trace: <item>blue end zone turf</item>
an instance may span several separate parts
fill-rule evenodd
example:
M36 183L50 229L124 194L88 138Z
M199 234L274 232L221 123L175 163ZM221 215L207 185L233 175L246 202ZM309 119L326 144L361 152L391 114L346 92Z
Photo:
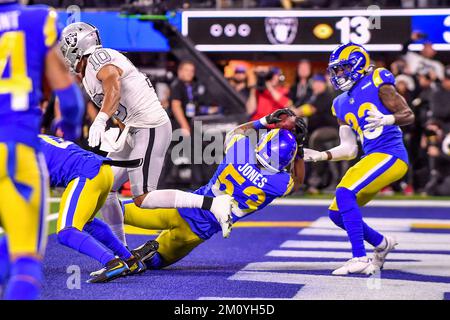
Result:
M327 216L327 209L323 206L271 206L245 220L246 225L236 226L229 239L222 239L219 234L201 245L183 260L164 270L149 271L141 275L123 278L101 285L85 283L90 272L101 268L98 263L58 244L54 235L50 237L45 260L45 280L42 299L165 299L257 298L296 299L449 299L450 281L450 220L447 208L410 208L368 207L363 209L363 214L369 224L382 232L396 236L400 243L396 251L390 254L384 270L379 275L369 278L361 276L335 277L330 275L331 271L351 257L350 248L347 243L345 233L332 225ZM153 236L128 235L129 247L138 246ZM73 272L78 265L81 271L80 289L76 289L78 279ZM271 227L260 227L257 222L285 222ZM309 222L313 224L302 229L293 222ZM368 246L368 255L373 251Z

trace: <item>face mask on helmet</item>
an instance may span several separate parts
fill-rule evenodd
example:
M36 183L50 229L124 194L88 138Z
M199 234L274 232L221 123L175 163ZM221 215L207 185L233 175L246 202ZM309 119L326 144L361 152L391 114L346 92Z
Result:
M255 148L256 156L257 161L264 167L273 173L279 172L286 168L293 160L297 152L297 143L295 137L290 131L283 129L273 129L261 137L260 141Z
M368 69L369 65L369 56L364 47L351 43L339 46L331 55L328 67L328 72L330 76L330 80L334 88L338 90L347 91L351 89L355 83L362 78Z
M337 90L347 91L351 89L355 82L352 75L353 67L351 64L346 61L342 61L335 64L330 64L328 71L330 76L330 80L334 88Z

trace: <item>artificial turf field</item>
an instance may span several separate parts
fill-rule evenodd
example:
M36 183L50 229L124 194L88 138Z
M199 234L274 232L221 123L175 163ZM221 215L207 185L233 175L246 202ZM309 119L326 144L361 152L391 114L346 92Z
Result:
M331 271L350 258L350 250L344 232L336 228L327 217L327 200L310 200L286 199L278 202L253 215L236 225L229 239L222 239L220 235L215 236L195 249L189 256L164 270L148 271L141 275L122 278L106 284L86 284L89 272L101 268L97 262L58 244L54 235L50 235L44 266L46 280L43 289L42 298L51 300L64 299L74 300L81 299L189 299L347 299L450 299L450 201L432 201L408 200L374 201L373 205L362 209L368 223L382 232L396 236L400 243L395 252L391 253L383 271L373 277L357 276L341 277L331 276ZM141 230L127 229L131 234L127 236L130 247L136 246L155 236L155 231L140 236ZM57 212L58 203L53 203L51 212ZM50 230L54 229L54 221L50 221ZM77 270L81 271L79 279Z

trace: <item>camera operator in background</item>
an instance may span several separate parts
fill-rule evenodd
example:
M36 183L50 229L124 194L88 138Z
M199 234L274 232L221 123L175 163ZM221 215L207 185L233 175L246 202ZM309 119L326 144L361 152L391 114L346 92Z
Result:
M425 132L427 152L429 157L429 168L431 172L431 177L425 188L425 192L429 195L450 195L450 165L450 157L448 153L448 138L446 138L450 132L450 66L446 66L444 74L444 78L442 82L432 93L430 99L430 120L427 124Z
M442 63L434 59L436 52L432 47L432 43L427 40L427 35L419 30L412 32L410 40L403 45L402 54L407 66L409 71L412 75L416 75L420 69L424 68L428 68L431 72L431 76L433 80L442 80L444 77L444 67ZM423 48L420 54L415 52L409 51L408 46L414 42L423 42Z
M279 109L291 106L292 102L288 97L288 89L282 85L282 74L280 68L260 66L255 68L256 84L251 87L249 98L246 105L248 115L250 116L251 120L257 120Z

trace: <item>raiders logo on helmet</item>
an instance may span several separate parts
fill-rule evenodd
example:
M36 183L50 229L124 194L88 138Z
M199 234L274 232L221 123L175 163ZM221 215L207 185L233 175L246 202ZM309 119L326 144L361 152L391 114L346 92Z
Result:
M75 32L71 32L73 33L69 33L65 38L65 42L66 42L68 46L73 47L75 47L77 44L77 33Z
M298 19L295 17L288 17L284 18L274 17L270 17L265 19L265 28L267 36L269 40L272 44L290 44L294 41L297 34L298 28Z

